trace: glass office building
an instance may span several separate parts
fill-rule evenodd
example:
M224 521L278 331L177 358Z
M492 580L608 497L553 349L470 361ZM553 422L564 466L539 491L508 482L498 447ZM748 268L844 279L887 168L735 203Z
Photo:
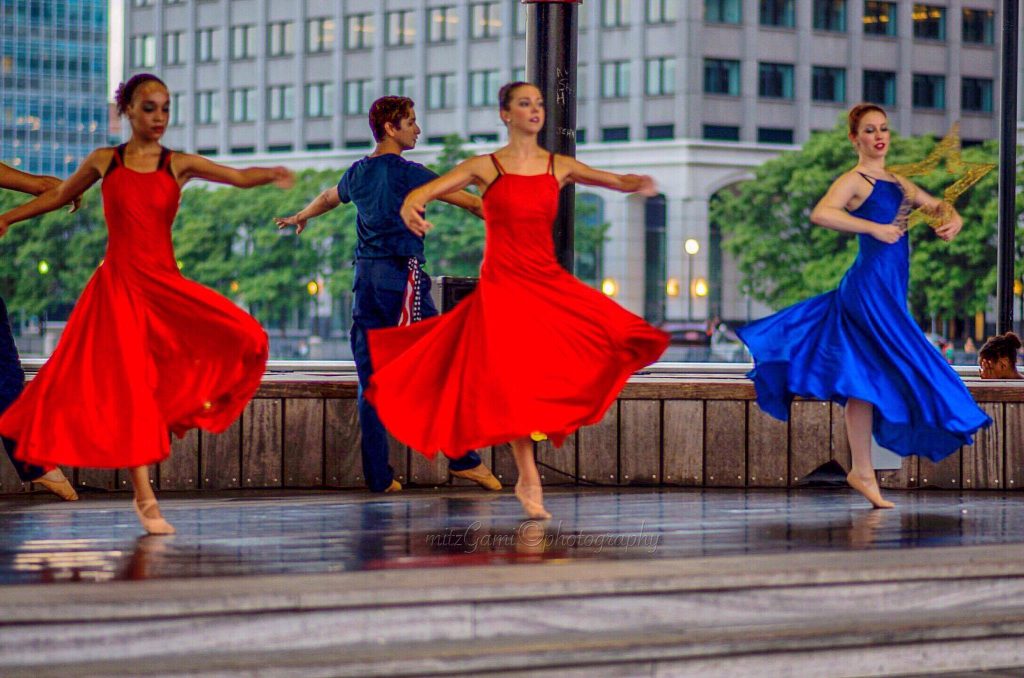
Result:
M108 142L107 42L108 16L107 0L1 0L0 5L0 161L24 171L67 177L92 149Z

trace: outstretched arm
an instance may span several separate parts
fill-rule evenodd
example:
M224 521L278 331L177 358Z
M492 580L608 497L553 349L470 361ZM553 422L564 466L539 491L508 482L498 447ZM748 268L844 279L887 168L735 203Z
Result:
M406 197L401 208L400 214L407 227L415 234L421 236L425 235L434 226L424 218L425 207L428 203L443 196L450 197L450 194L457 193L473 183L483 183L482 169L485 159L482 155L464 161L445 174L411 191ZM445 200L456 204L450 200Z
M569 182L602 187L627 193L637 193L649 197L657 195L657 189L653 178L647 175L627 174L618 174L593 168L569 156L557 155L556 160L556 166L564 168L568 166L568 171L562 181L563 185Z
M199 155L181 153L172 156L172 170L182 185L193 178L244 188L254 187L271 183L280 188L290 188L294 183L294 174L284 166L270 167L254 167L239 169L219 164Z
M941 217L942 223L934 229L939 238L947 242L952 240L961 231L963 224L962 218L954 206L929 194L905 177L896 175L906 195L911 196L911 200L914 207L919 207L928 215Z
M290 226L294 226L296 235L300 234L305 228L308 220L321 215L337 207L341 203L337 187L333 186L323 191L304 208L292 216L280 218L275 218L275 222L280 230Z
M811 222L820 226L845 233L868 234L883 242L891 244L897 242L903 234L902 229L895 225L878 223L850 215L845 208L857 194L858 184L864 180L848 172L836 180L815 207L810 216Z
M464 190L448 194L439 196L438 200L451 204L466 210L478 217L483 219L482 202L480 197Z
M113 151L109 148L102 148L93 151L67 180L56 185L52 185L33 200L12 209L0 216L0 237L5 235L10 225L54 210L68 204L72 204L72 211L77 208L81 195L103 175L100 168L108 165Z
M61 180L54 176L42 175L35 175L21 171L0 163L0 188L18 191L32 195L38 196L49 190L54 188L61 184ZM71 212L76 211L80 206L81 197L79 193L71 202Z

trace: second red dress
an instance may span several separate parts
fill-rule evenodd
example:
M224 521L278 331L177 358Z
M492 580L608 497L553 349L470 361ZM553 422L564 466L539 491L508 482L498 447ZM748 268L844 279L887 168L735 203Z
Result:
M145 173L124 166L123 147L119 147L101 185L108 231L107 253L78 300L56 349L16 402L0 418L0 433L17 440L17 457L33 464L112 468L134 467L162 461L170 452L169 430L182 436L189 428L198 427L217 433L225 429L237 418L260 384L268 354L267 336L258 322L223 296L180 275L172 247L171 226L179 205L180 189L169 168L171 153L164 150L157 171Z
M478 287L449 313L408 326L370 331L369 340L374 372L367 394L388 430L399 440L431 458L439 451L456 458L466 450L503 443L538 432L546 434L557 447L578 427L598 423L632 373L659 358L668 345L668 336L565 271L556 260L551 228L558 207L559 185L550 160L548 173L537 175L505 174L495 159L499 175L482 197L487 230L485 252Z

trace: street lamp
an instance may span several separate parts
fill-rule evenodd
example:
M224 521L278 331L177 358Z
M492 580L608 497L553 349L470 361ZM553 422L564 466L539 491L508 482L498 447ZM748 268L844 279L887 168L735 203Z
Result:
M690 238L684 241L684 250L687 255L687 268L688 288L691 292L688 296L688 301L687 320L692 322L693 316L693 301L694 293L693 270L693 259L700 249L700 244L696 239Z
M614 278L608 277L602 281L601 290L607 297L615 297L618 292L618 283Z

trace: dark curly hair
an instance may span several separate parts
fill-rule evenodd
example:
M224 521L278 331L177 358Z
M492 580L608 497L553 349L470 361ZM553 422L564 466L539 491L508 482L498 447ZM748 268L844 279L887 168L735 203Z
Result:
M148 73L140 73L133 76L126 81L119 84L115 94L115 101L119 115L124 115L128 107L131 103L133 97L139 86L147 82L154 81L167 88L165 83L155 75Z
M1022 341L1014 332L1010 331L1000 335L989 338L979 351L979 358L991 361L997 361L999 358L1006 357L1012 365L1016 364L1018 350L1022 348Z
M372 103L369 113L369 124L375 140L380 143L386 136L384 127L385 123L390 123L396 128L400 126L402 120L408 117L414 106L414 102L411 98L400 96L385 96L377 99Z

